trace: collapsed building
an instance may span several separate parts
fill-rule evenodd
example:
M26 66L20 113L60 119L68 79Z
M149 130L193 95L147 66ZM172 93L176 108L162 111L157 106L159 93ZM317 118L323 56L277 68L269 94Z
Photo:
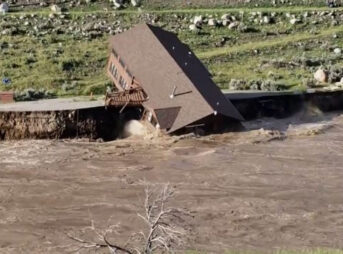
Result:
M37 139L80 138L109 141L122 136L123 127L129 119L140 119L146 122L149 127L160 129L166 133L179 133L202 130L214 132L233 127L241 126L237 124L244 118L250 120L262 117L275 117L280 118L287 117L305 108L315 108L325 112L343 109L343 94L341 90L333 91L329 90L311 91L302 93L290 91L285 92L241 93L227 93L225 96L213 82L210 74L201 62L188 47L180 42L175 34L171 33L150 25L142 24L124 33L114 36L110 41L110 54L107 67L107 72L113 83L113 91L107 91L106 100L89 100L70 98L13 103L14 92L0 92L0 140L23 139L33 138ZM133 118L131 112L139 113Z
M153 127L168 133L184 132L190 129L199 127L205 130L210 129L214 131L221 129L225 123L233 123L243 120L242 116L211 79L211 75L206 68L188 47L179 40L175 34L148 24L140 24L130 30L114 36L110 40L110 54L107 67L107 73L114 85L114 92L107 92L105 103L107 107L121 107L121 111L128 107L135 107L139 106L143 107L142 120L147 122Z

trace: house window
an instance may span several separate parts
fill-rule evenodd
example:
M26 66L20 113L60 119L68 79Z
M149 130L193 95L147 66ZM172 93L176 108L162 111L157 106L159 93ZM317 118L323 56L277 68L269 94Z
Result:
M114 65L113 67L112 74L115 79L118 79L118 71L116 67Z
M123 76L120 76L119 81L120 86L124 89L126 89L126 85L127 85L126 81L121 77Z
M114 77L117 79L118 79L118 71L119 70L115 69Z
M124 89L128 89L128 85L126 79L125 81L124 79L123 84Z
M110 65L110 71L112 75L115 79L118 79L118 71L114 64L111 62Z
M119 81L119 83L122 87L122 80L123 80L121 76L120 75Z

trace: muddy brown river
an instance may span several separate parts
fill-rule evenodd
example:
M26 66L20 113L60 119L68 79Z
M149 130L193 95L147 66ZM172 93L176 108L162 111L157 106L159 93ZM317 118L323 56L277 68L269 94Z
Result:
M201 137L132 138L105 143L92 143L84 140L40 141L17 141L0 143L0 253L68 253L76 243L66 235L81 235L92 219L97 227L104 228L110 219L121 226L113 240L122 245L133 232L139 232L144 225L136 213L142 212L144 196L143 180L152 183L170 183L177 192L172 202L173 206L189 210L195 216L189 219L190 232L185 244L180 250L197 250L213 253L222 253L228 250L266 250L315 248L316 247L343 248L343 116L336 113L309 120L298 117L284 120L266 119L245 123L248 131ZM84 253L95 253L95 250L84 249ZM99 253L108 253L100 249Z

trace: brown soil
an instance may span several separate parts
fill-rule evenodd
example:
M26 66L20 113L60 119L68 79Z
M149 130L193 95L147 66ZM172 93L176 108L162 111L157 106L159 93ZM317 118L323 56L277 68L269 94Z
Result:
M0 112L0 140L38 139L50 139L75 138L73 137L96 139L101 138L105 140L112 140L116 138L118 133L118 126L120 121L115 111L106 110L102 107L95 108L74 110L50 111L39 112L41 111L26 112L4 111Z
M245 250L250 249L273 250L280 248L287 249L299 249L307 247L320 247L343 248L343 155L343 117L330 115L329 119L309 124L288 125L293 122L286 120L273 121L274 125L265 120L246 123L249 128L264 126L270 130L256 130L203 137L117 140L109 143L91 143L84 141L13 141L0 143L0 253L64 253L76 244L67 237L66 233L80 235L93 219L97 227L104 228L108 220L121 223L120 234L116 236L116 242L122 244L132 232L140 231L143 225L136 213L142 211L143 190L142 179L156 184L169 182L178 189L173 205L193 211L194 217L191 221L192 233L184 249L189 249L221 253L226 250Z

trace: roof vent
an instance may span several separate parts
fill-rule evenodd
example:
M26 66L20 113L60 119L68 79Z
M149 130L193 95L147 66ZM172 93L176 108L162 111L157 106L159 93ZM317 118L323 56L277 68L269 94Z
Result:
M175 94L177 86L175 85L172 92L169 97L171 98L169 99L173 99L175 96Z

